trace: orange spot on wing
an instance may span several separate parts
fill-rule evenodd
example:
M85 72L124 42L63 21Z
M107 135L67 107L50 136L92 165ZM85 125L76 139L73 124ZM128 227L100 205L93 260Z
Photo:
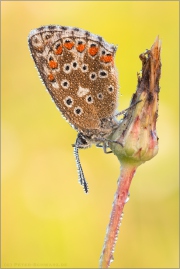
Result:
M106 56L101 56L100 58L100 62L101 61L105 63L108 63L112 61L113 60L113 56L111 55L104 55Z
M76 47L78 52L83 52L85 48L85 44L81 44Z
M49 66L53 69L57 68L58 64L58 63L52 60L50 61L49 62Z
M53 81L55 80L55 76L54 78L53 74L49 74L48 76L48 80L52 82Z
M95 56L96 55L98 51L98 47L90 47L89 49L89 53L91 56Z
M60 46L55 50L55 54L58 55L62 54L62 50L63 48L64 47Z
M66 43L65 41L64 46L64 47L68 49L69 50L70 50L74 47L74 43L72 42L68 42Z

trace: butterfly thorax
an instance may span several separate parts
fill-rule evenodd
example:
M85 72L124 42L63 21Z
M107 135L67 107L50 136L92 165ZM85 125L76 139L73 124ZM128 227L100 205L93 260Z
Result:
M76 143L78 144L78 148L87 148L94 144L104 143L105 142L107 137L119 126L119 122L114 118L116 117L112 117L110 118L105 118L100 121L101 124L99 128L97 129L92 129L84 130L79 131Z

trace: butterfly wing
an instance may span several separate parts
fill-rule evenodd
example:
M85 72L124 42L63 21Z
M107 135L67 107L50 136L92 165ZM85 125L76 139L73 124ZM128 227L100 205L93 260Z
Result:
M78 28L65 27L64 26L45 26L31 31L28 40L29 46L31 53L41 77L52 98L63 115L75 129L80 131L91 130L99 129L101 119L107 118L113 115L117 107L118 85L117 75L114 63L114 58L116 47L106 42L100 37Z

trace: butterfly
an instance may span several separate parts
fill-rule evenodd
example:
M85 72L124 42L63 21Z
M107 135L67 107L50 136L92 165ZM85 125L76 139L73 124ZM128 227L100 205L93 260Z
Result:
M78 133L75 145L73 143L80 184L83 186L86 193L88 192L88 185L85 179L81 164L79 158L78 150L87 148L94 144L98 146L103 145L105 152L109 141L108 137L119 124L116 118L116 113L118 98L118 92L119 88L118 81L118 77L114 62L114 59L117 47L108 43L101 37L79 28L54 25L46 25L31 31L28 37L28 42L30 51L41 78L57 107L65 118Z

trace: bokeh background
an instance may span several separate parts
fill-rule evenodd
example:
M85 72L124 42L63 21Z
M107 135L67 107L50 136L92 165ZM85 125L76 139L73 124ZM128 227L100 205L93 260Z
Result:
M111 268L179 268L178 229L179 212L178 203L179 188L178 174L179 162L178 157L179 141L179 79L179 27L178 1L63 1L1 1L1 60L2 114L2 182L1 186L2 196L2 237L1 268L97 268L111 209L119 173L119 164L114 155L109 154L105 155L102 150L95 147L79 152L85 175L91 191L86 195L77 181L77 172L71 144L76 140L76 133L61 116L39 78L28 49L27 37L31 29L50 24L79 27L104 37L106 41L118 45L116 57L116 65L119 71L120 93L119 110L127 108L132 94L136 90L137 80L136 74L142 68L138 55L151 46L158 34L162 42L162 71L159 113L157 127L159 139L159 153L155 158L139 167L133 180L130 191L130 200L125 207L123 220Z

